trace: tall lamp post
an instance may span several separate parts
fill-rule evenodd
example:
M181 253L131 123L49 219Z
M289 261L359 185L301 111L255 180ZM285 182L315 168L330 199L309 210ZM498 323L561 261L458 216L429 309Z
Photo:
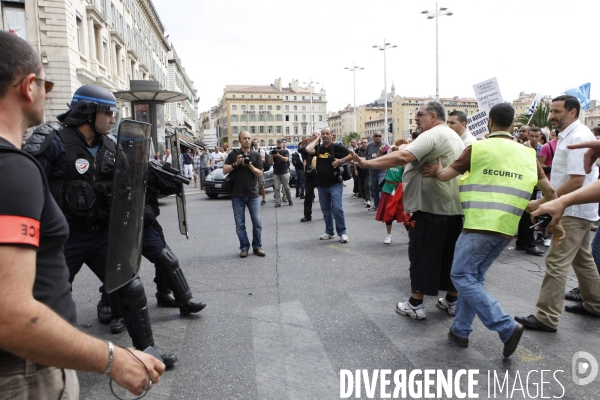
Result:
M343 68L352 72L353 72L353 82L354 112L354 132L357 132L357 124L356 105L356 101L355 80L355 72L358 70L365 70L363 69L365 68L356 66L354 62L352 68L347 67Z
M306 82L302 84L309 85L310 85L311 90L310 105L310 109L311 129L310 134L311 136L314 129L313 110L313 106L312 102L313 98L313 91L314 89L313 84L319 84L319 82L314 82L311 78L310 82Z
M388 143L388 127L387 106L387 92L386 69L386 50L389 48L396 48L396 45L392 45L386 42L384 38L384 45L382 46L374 45L373 48L376 48L384 52L384 110L384 133L385 143Z
M438 40L438 20L440 16L450 16L454 14L445 7L438 8L438 4L436 1L436 7L435 11L431 11L427 10L422 11L421 14L426 14L428 19L434 19L435 17L436 23L436 101L439 101L439 63Z

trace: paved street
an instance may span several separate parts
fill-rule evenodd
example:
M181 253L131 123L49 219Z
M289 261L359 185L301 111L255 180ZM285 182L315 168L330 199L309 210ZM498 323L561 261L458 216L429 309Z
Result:
M427 320L416 321L395 312L395 304L410 294L407 248L408 239L403 227L395 224L392 245L384 245L385 227L357 200L351 199L350 183L344 194L344 207L350 242L342 245L338 240L319 241L325 227L317 201L313 205L313 222L301 223L302 201L275 209L272 189L267 192L268 203L262 209L264 258L252 255L240 260L230 200L226 196L211 200L194 188L187 191L190 240L178 234L174 198L163 199L160 220L169 244L179 259L195 296L209 304L199 315L180 317L177 310L156 307L153 265L143 260L141 274L148 298L156 345L179 354L179 361L147 395L145 399L340 399L340 370L365 370L371 377L374 370L390 369L392 382L387 392L393 392L393 371L427 369L452 370L479 369L475 391L482 398L493 397L495 387L497 398L531 398L598 399L600 376L586 386L575 385L571 377L572 357L576 351L586 351L600 360L600 320L565 313L557 333L526 331L517 352L508 360L503 360L501 340L476 321L469 348L460 349L446 337L452 317L435 306L436 298L426 297ZM544 259L507 249L489 271L486 286L511 316L533 314L544 271ZM128 334L111 335L107 327L97 323L96 310L98 281L85 267L74 282L74 297L78 307L78 324L92 324L81 329L125 346L131 344ZM113 399L107 378L92 374L80 374L81 399ZM502 393L498 385L488 385L488 371L501 382L508 370L508 381ZM368 399L363 381L359 397ZM571 273L567 289L577 285ZM373 398L380 398L379 381ZM467 387L465 378L460 381L461 391Z

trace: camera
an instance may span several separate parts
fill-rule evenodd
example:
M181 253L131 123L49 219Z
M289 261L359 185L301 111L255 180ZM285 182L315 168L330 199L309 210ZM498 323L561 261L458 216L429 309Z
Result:
M309 165L306 167L305 174L311 176L314 174L316 174L316 169L314 168L310 165Z
M552 219L551 215L547 214L542 215L537 216L534 218L535 224L531 227L540 226L542 229L548 226L548 225Z
M249 164L251 160L250 154L248 153L242 153L242 158L244 166L245 165Z
M276 148L271 148L270 154L273 155L278 154L278 151L280 151Z

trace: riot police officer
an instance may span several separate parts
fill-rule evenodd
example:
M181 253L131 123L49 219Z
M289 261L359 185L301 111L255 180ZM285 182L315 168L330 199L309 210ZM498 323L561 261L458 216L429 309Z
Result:
M176 256L166 243L162 228L157 220L160 213L158 201L159 194L170 195L182 190L182 184L168 178L168 176L159 172L163 168L149 168L144 210L144 223L142 249L142 255L151 262L155 264L155 282L157 286L156 294L158 305L169 307L178 307L182 315L198 312L205 308L206 304L193 298L191 291Z
M119 113L114 96L107 89L92 85L84 85L75 92L68 111L56 117L63 124L51 123L36 129L29 139L24 150L35 156L44 169L49 182L51 193L61 208L69 224L69 237L63 248L71 283L84 262L104 283L108 234L108 226L116 150L115 144L109 135L118 125ZM122 308L125 318L125 324L135 347L142 350L151 345L162 358L167 367L177 362L177 356L155 347L148 314L146 294L138 276L134 280L115 292L116 296L111 296L110 303L117 309ZM98 317L102 323L110 322L109 298L101 286L102 298L98 305ZM115 318L111 323L111 329L115 334L123 330L121 319Z

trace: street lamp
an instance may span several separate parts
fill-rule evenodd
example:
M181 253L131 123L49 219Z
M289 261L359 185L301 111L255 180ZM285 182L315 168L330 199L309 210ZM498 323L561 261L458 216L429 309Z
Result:
M363 69L365 68L356 66L354 62L352 68L347 67L343 68L352 72L353 72L353 82L354 102L354 132L357 132L357 124L356 105L356 100L355 93L356 95L355 88L355 71L358 70L365 70Z
M431 11L427 10L422 11L421 14L426 14L428 19L434 19L435 17L436 23L436 101L439 101L439 63L438 40L438 17L443 16L450 16L454 14L445 7L443 7L438 9L438 4L436 1L436 7L435 11Z
M391 48L396 48L396 45L392 45L386 42L384 38L384 45L382 46L375 45L372 47L384 51L384 133L385 143L388 143L388 135L387 102L387 93L386 70L386 49Z
M311 79L310 82L306 83L306 82L302 84L309 85L310 85L311 90L310 105L310 113L311 125L311 129L310 134L312 135L313 130L314 132L313 108L312 102L313 98L313 84L319 84L319 82L313 82L311 77Z

